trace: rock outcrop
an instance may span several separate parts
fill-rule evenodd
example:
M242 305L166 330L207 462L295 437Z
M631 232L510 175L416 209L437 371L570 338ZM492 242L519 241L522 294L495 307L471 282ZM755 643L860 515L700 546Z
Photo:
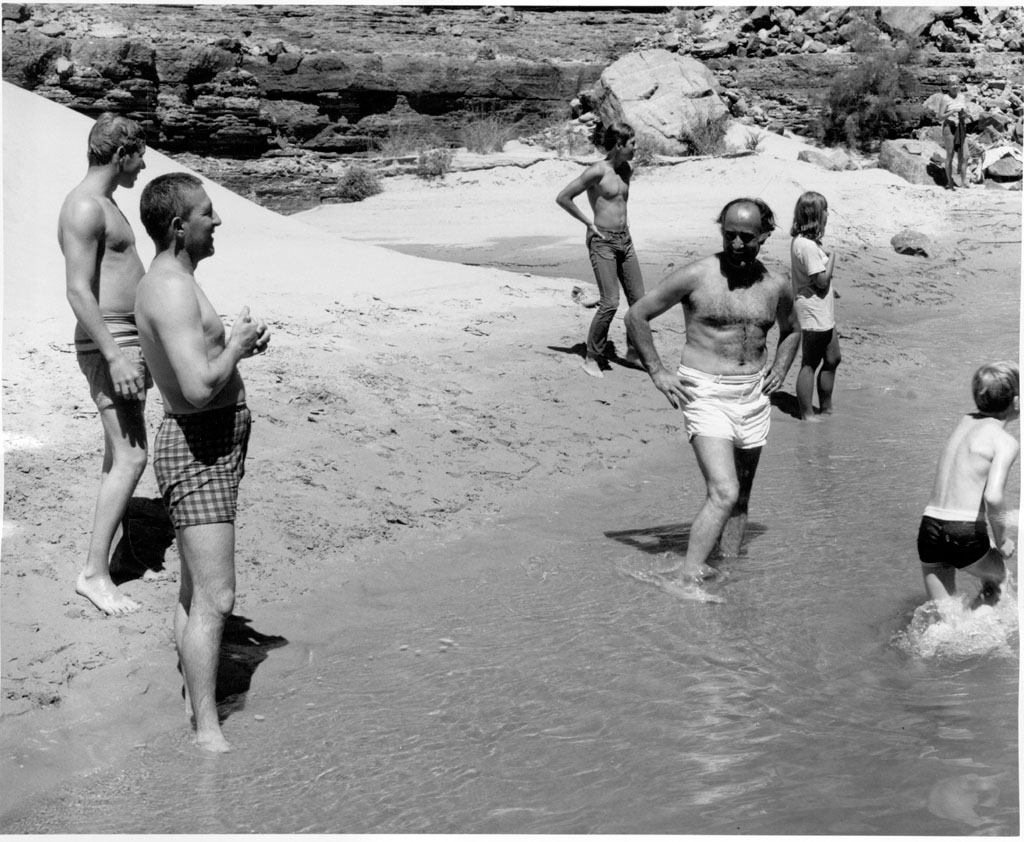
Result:
M593 91L587 94L595 104L601 121L606 124L621 119L629 123L639 135L646 135L666 154L686 154L691 145L690 139L710 121L728 116L729 110L717 93L717 85L714 75L705 65L693 58L664 50L646 50L631 53L617 60L604 71Z
M925 48L917 72L927 97L953 69L971 86L989 79L1020 79L1023 11L1019 8L961 7L693 7L674 10L330 5L135 5L5 4L3 8L3 71L5 80L91 115L110 108L142 119L155 146L165 150L252 158L284 147L338 155L377 147L399 128L414 130L441 143L459 144L460 127L482 113L499 112L526 134L568 114L568 103L595 84L613 61L638 50L657 49L698 60L713 70L717 93L733 115L756 126L812 134L815 114L832 78L855 62L854 50L869 32L891 41L917 33Z

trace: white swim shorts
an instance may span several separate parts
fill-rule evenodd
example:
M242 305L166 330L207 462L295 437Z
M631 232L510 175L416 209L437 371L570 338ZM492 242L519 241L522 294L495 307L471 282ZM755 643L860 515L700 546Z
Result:
M761 447L766 443L770 422L770 399L762 390L764 371L749 375L715 375L680 365L677 372L681 379L686 399L682 408L686 432L690 441L695 435L729 439L740 449L751 449Z

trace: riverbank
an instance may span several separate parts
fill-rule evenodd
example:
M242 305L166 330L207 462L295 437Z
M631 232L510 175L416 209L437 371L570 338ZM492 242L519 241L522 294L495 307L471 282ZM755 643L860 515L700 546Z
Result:
M609 481L619 467L678 434L678 418L641 372L616 366L599 382L581 373L579 353L592 312L572 301L572 288L591 281L581 272L582 228L554 205L555 192L580 170L574 161L546 161L527 168L502 168L450 176L436 184L405 176L387 180L385 193L357 205L336 205L285 219L212 185L209 191L222 220L217 255L200 266L199 279L227 321L245 304L272 325L272 351L242 367L256 421L240 503L238 552L239 646L269 654L279 635L291 640L317 617L296 617L295 628L265 627L258 619L337 580L389 547L461 532L519 499ZM54 216L65 193L82 178L88 119L4 85L5 314L3 347L5 491L2 580L2 765L5 811L73 772L106 767L155 734L185 730L170 635L178 562L148 470L136 494L137 537L123 588L144 607L130 617L104 618L74 592L74 577L85 551L101 451L98 421L68 345L74 323L64 297L62 260L53 238ZM1021 220L1020 193L980 189L953 193L906 184L883 170L828 172L798 161L790 148L729 159L696 159L640 173L631 192L631 223L648 285L682 262L718 248L714 219L726 198L757 194L774 206L781 227L766 245L765 260L785 272L791 206L805 188L824 192L834 210L826 242L836 250L844 363L837 384L837 408L855 400L858 388L892 395L890 413L957 413L968 407L968 376L981 361L1018 355ZM179 167L150 149L141 184L118 198L137 234L145 263L153 254L137 218L138 193L147 179ZM971 359L949 359L943 352L943 332L985 324ZM936 250L930 258L897 255L889 239L904 226L928 235ZM669 313L657 324L656 339L666 359L676 355L682 339L681 316ZM936 405L926 388L937 379L962 384L962 402ZM168 579L149 582L140 578L143 565L166 570ZM162 410L154 392L147 408L151 436ZM456 257L456 264L398 253ZM930 465L922 466L921 487L931 482ZM777 407L777 424L797 423ZM620 318L611 338L625 341Z

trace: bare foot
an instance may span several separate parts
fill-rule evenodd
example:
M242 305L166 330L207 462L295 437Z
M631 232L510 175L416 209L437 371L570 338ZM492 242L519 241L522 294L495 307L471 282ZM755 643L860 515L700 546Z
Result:
M582 369L589 375L598 378L602 378L604 376L597 359L588 356L582 363Z
M667 575L677 573L683 564L681 559L670 560L667 554L663 554L664 561L656 567L654 572L659 575Z
M231 751L232 747L223 736L218 728L215 732L211 732L207 734L197 734L196 739L196 743L199 748L203 750L215 753L225 753Z
M76 585L76 592L90 600L98 609L109 615L116 616L121 616L129 614L139 609L140 605L119 591L109 576L103 578L97 577L87 578L84 571L79 574Z
M813 413L811 414L802 416L801 420L808 423L817 423L822 421L823 419L820 418L820 413Z
M821 415L829 416L833 414L833 409L831 405L827 406L823 406L819 409L818 414Z
M701 564L695 567L688 566L684 563L680 568L679 573L679 579L686 581L705 581L717 577L720 572L706 564Z

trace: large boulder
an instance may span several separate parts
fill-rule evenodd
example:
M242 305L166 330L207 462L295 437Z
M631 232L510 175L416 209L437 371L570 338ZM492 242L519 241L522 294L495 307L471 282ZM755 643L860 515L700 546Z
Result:
M885 141L881 144L878 162L880 167L886 169L915 184L935 185L935 179L928 171L928 165L935 152L942 154L942 149L936 144L927 140L898 139Z
M896 30L912 36L920 36L927 32L936 21L955 18L961 14L961 6L943 6L939 7L921 6L886 6L879 9L878 18L881 23L891 30Z
M699 132L708 122L726 116L729 110L718 94L718 86L711 70L696 59L663 50L647 50L629 54L616 61L602 73L594 92L600 118L606 125L619 119L628 122L639 135L649 137L662 146L666 154L685 154L691 145L686 141Z

